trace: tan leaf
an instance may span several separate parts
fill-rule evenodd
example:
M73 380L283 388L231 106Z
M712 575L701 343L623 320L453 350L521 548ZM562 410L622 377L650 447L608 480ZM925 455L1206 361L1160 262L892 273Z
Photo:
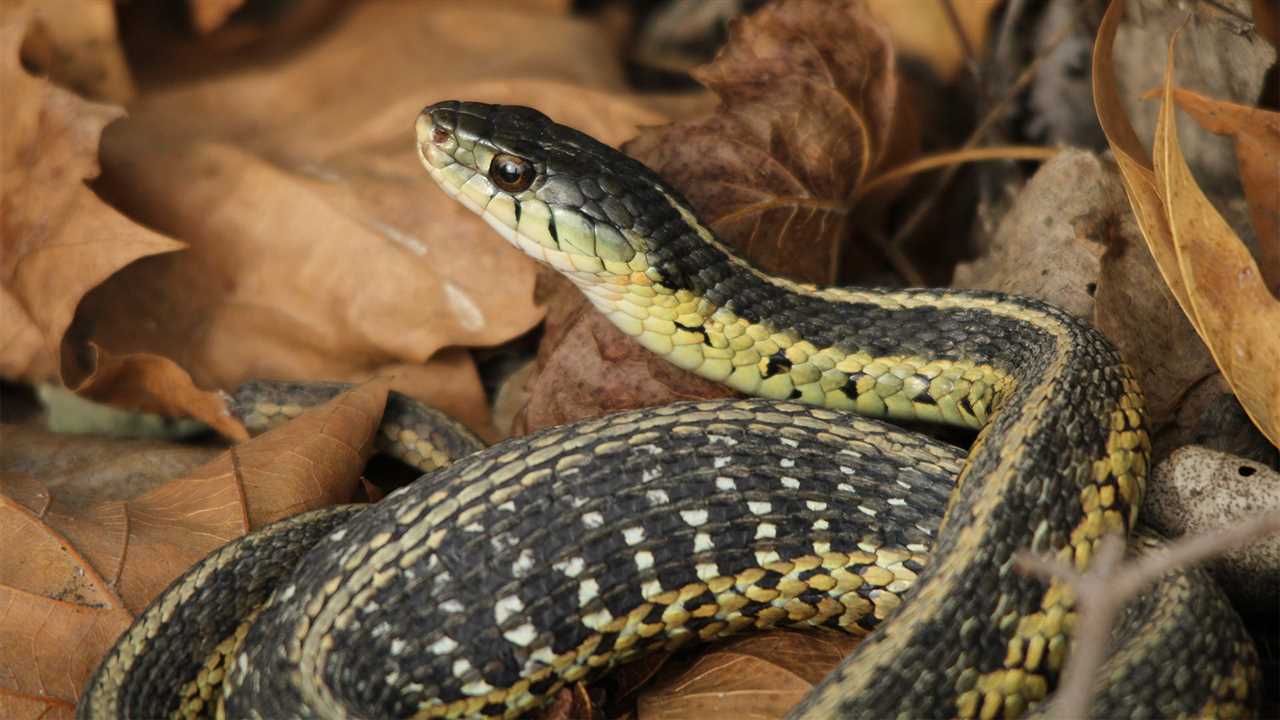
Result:
M1123 3L1113 1L1108 7L1099 26L1094 48L1092 68L1094 102L1100 125L1116 158L1117 164L1124 179L1124 186L1141 231L1166 283L1191 322L1201 332L1190 306L1185 285L1177 268L1177 260L1162 197L1157 189L1153 165L1127 117L1115 78L1113 55L1114 38L1123 12Z
M1246 199L1257 236L1260 268L1273 295L1280 297L1280 113L1210 98L1190 90L1174 88L1174 100L1206 131L1233 137Z
M64 380L75 384L74 391L81 396L95 401L168 416L186 416L201 420L226 437L235 440L248 440L248 434L243 425L229 413L224 396L196 387L188 373L169 359L162 356L140 353L117 356L103 350L95 344L90 344L90 366L83 380L75 382L64 375Z
M0 474L0 541L25 551L0 554L0 665L14 671L0 678L0 698L23 696L54 705L72 703L100 657L140 610L181 572L216 548L250 530L296 513L348 501L360 480L360 472L372 451L372 439L385 403L389 380L383 379L364 384L285 425L234 448L183 477L128 500L76 505L46 491L41 484L21 474Z
M1280 446L1280 348L1280 301L1270 293L1256 262L1242 242L1200 189L1179 149L1173 99L1173 52L1178 33L1170 40L1162 105L1153 150L1158 191L1163 195L1180 270L1201 334L1244 409L1270 442Z
M857 644L857 639L843 633L779 631L745 637L708 650L683 667L670 665L648 689L641 691L637 700L637 720L659 720L700 717L727 717L762 720L782 717L845 657Z
M543 315L531 301L535 266L478 218L439 191L419 165L413 141L412 120L425 104L450 97L532 104L614 143L630 135L638 124L660 122L664 118L609 90L622 87L623 76L608 39L589 24L566 17L492 5L361 3L352 6L332 28L281 62L145 95L104 139L102 193L133 216L190 242L188 253L133 264L88 297L78 313L92 340L116 354L149 353L170 358L190 373L198 387L230 389L252 377L347 380L423 364L446 348L498 345L531 329ZM465 353L456 351L437 373L418 371L410 394L430 402L450 393L449 409L483 435L492 437L481 387ZM555 37L555 44L510 42L512 37ZM451 388L428 398L427 387ZM512 76L545 78L513 82Z
M134 97L135 89L126 58L118 38L115 3L88 3L44 1L32 3L33 21L29 34L24 40L22 50L24 60L60 85L70 88L87 97L124 104Z
M856 189L880 163L888 147L896 100L893 48L885 31L860 2L850 0L837 3L797 0L766 7L749 17L734 21L729 41L714 62L693 72L697 79L720 96L722 104L711 117L648 129L624 149L657 171L681 191L716 232L761 267L799 279L827 283L835 281L841 247L848 233L848 217Z
M98 139L103 127L123 115L119 107L88 102L24 71L19 59L20 48L29 26L31 10L26 4L10 4L0 20L0 82L5 100L0 111L0 165L5 169L0 185L0 317L5 318L0 334L0 375L13 380L44 381L57 376L59 345L84 294L120 268L141 257L180 250L181 244L135 224L102 202L83 182L98 175Z
M899 0L867 0L872 13L887 25L895 46L901 55L924 59L943 82L951 82L968 67L971 58L966 56L965 46L972 47L980 58L988 35L987 30L993 11L1002 4L997 0L967 0L963 2L951 2L947 0L916 0L904 3ZM951 12L959 25L952 22ZM958 36L958 32L963 32L964 38ZM951 10L946 7L949 2Z

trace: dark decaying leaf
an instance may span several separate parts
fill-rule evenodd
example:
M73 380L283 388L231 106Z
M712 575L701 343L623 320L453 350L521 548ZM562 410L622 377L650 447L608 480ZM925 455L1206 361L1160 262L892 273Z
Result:
M796 0L765 8L748 18L735 21L728 43L714 62L695 71L693 76L720 96L722 104L710 117L647 130L623 148L674 183L713 230L760 266L800 280L833 283L841 247L847 236L852 194L879 164L888 145L897 92L892 46L886 33L859 2Z

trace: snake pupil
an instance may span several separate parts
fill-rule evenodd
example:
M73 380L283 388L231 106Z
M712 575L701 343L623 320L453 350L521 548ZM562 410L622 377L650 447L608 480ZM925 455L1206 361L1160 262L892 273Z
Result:
M525 190L531 185L535 175L532 163L522 158L508 154L499 154L492 159L489 174L491 180L501 189L508 192L519 192Z

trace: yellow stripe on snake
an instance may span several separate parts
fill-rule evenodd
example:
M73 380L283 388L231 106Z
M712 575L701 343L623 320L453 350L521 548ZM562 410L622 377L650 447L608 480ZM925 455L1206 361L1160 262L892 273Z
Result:
M763 399L691 403L624 413L513 439L460 459L363 511L336 509L288 520L225 547L178 580L137 622L103 663L78 708L81 718L183 713L223 701L228 717L398 717L515 716L538 706L565 683L594 677L644 652L776 625L830 626L870 636L791 713L796 718L1016 717L1043 710L1063 669L1076 616L1071 588L1018 574L1012 558L1021 549L1051 555L1085 569L1101 536L1133 529L1148 471L1149 447L1141 391L1111 345L1093 328L1049 304L996 293L952 290L819 289L764 274L733 255L660 177L630 158L531 109L450 101L428 107L417 120L418 150L431 177L518 248L566 275L623 331L675 364ZM1199 570L1172 573L1130 607L1098 678L1097 717L1240 716L1256 711L1256 652L1226 600ZM979 428L967 457L947 445L845 412ZM251 624L242 618L270 596Z

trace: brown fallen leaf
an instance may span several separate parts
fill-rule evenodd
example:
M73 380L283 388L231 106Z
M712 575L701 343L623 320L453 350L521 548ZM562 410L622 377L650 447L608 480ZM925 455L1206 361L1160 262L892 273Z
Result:
M1148 245L1165 280L1254 423L1275 444L1280 444L1280 375L1274 371L1280 360L1280 301L1271 295L1257 266L1247 249L1196 185L1179 150L1174 119L1172 48L1171 39L1164 85L1164 95L1153 148L1154 163L1148 159L1122 109L1111 66L1111 53L1122 4L1112 1L1099 28L1093 64L1095 101L1100 121L1124 177L1126 190Z
M949 0L916 0L907 4L896 0L867 0L872 13L886 24L900 55L923 59L944 82L951 82L981 55L988 35L987 28L994 10L1002 4L997 0L969 0L957 3Z
M75 392L81 396L95 401L168 416L188 416L202 421L229 439L241 441L248 439L248 434L243 425L229 413L224 397L217 393L203 390L195 386L189 374L168 358L149 354L113 355L90 343L89 373L83 380L73 383ZM72 383L64 371L64 381Z
M0 335L0 375L10 380L45 381L58 376L60 343L84 294L114 272L138 259L183 248L182 244L136 224L101 201L83 182L98 175L97 146L101 128L123 115L119 107L86 101L46 80L30 76L20 63L20 48L30 27L33 10L28 3L9 3L0 19L0 81L5 99L0 111L0 164L5 168L0 186L0 317L5 318Z
M729 717L753 720L769 720L782 717L850 652L857 646L858 638L834 631L811 632L778 631L737 639L708 650L682 666L673 664L664 669L654 683L640 693L637 699L637 720L671 720L700 717Z
M435 187L421 167L413 143L412 120L426 103L450 97L532 104L616 143L639 125L664 119L612 90L624 87L621 67L598 59L611 56L611 40L583 21L491 3L451 4L362 3L349 7L332 29L280 62L245 73L234 73L144 94L127 120L113 126L104 141L101 193L132 216L189 242L188 253L132 265L97 289L82 303L77 320L87 338L116 354L149 353L168 357L190 373L197 387L231 389L250 377L350 380L422 366L401 389L429 403L448 395L449 411L492 439L483 390L464 351L454 351L446 365L427 362L445 349L497 345L527 331L543 317L533 302L533 263ZM554 45L507 42L516 35L557 37ZM514 83L513 74L543 78Z
M1245 196L1258 240L1258 259L1260 268L1273 295L1280 298L1280 113L1214 99L1183 88L1175 88L1173 96L1179 107L1187 112L1204 130L1233 138Z
M767 6L750 17L734 20L728 42L713 62L694 71L694 77L718 95L722 105L709 117L646 130L623 148L658 172L686 196L702 218L726 241L763 268L800 280L830 284L836 280L842 246L847 240L852 198L858 186L880 166L891 143L897 89L893 48L886 32L859 1L847 0L836 3L795 0Z
M59 85L73 90L86 97L124 104L135 96L136 90L123 49L118 39L115 3L100 3L92 4L44 1L32 4L32 22L22 47L23 59Z
M73 704L100 657L139 611L176 576L217 547L255 528L299 512L348 501L359 484L361 470L371 454L373 438L390 385L386 379L361 385L286 425L236 447L191 473L132 499L76 505L48 492L41 483L24 474L0 474L0 541L25 548L23 553L0 553L0 666L11 671L0 678L0 704L13 697L54 708Z

